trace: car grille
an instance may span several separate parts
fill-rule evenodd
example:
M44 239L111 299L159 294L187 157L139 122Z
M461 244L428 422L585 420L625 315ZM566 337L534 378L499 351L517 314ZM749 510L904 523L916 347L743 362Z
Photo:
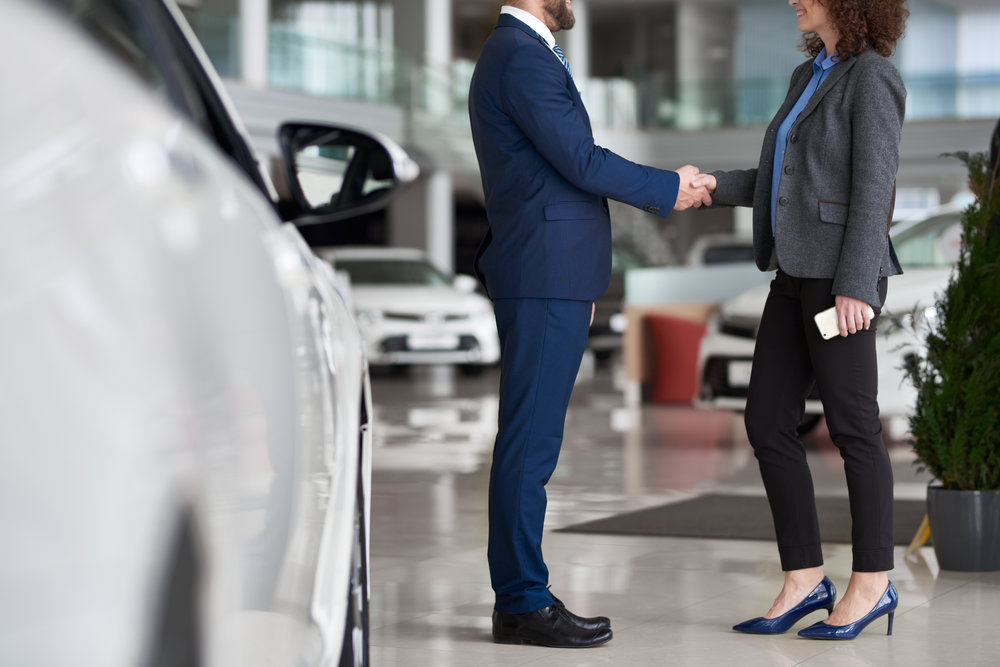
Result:
M445 322L466 320L470 317L468 313L426 313L422 314L414 313L384 312L384 318L388 320L404 321L409 322Z
M708 399L715 397L737 397L746 398L748 394L748 388L744 386L733 386L728 383L728 366L730 362L745 362L750 360L744 357L711 357L705 362L702 379L702 397ZM820 400L820 396L815 382L806 398L808 400Z
M391 336L382 340L379 346L381 353L417 351L422 352L428 352L441 351L443 350L412 350L409 345L407 336ZM479 344L476 336L466 335L460 335L458 341L458 346L452 349L459 351L471 351L479 348Z
M746 359L726 357L713 357L708 359L704 367L702 382L703 391L714 397L747 397L747 387L734 387L729 384L727 372L729 361L744 361Z
M728 317L721 321L719 327L719 331L724 334L736 337L750 339L755 339L760 322L758 318L736 317Z

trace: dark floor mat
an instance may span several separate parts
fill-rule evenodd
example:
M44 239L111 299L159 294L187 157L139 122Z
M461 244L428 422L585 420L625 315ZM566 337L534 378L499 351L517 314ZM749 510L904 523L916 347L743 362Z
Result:
M560 532L596 533L707 538L775 540L770 510L765 497L710 494L692 499L578 524L562 528ZM851 520L848 500L844 498L816 498L821 537L824 542L851 543ZM909 545L926 512L926 501L896 500L894 504L894 544Z

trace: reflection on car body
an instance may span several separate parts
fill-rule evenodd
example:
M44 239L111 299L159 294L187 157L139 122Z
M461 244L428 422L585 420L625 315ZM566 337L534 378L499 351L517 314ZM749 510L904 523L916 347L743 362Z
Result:
M261 171L215 74L172 0L5 1L0 30L0 56L15 66L3 69L0 117L0 352L0 461L6 474L0 517L9 545L0 558L0 664L96 667L172 664L210 666L367 664L367 544L371 458L370 387L360 334L326 267L307 247L294 224L281 223L270 182ZM316 222L349 218L352 208L339 202L320 210L290 201L285 208ZM354 142L353 157L378 150L393 170L402 158L397 148L370 139ZM293 152L289 152L289 179L299 178Z

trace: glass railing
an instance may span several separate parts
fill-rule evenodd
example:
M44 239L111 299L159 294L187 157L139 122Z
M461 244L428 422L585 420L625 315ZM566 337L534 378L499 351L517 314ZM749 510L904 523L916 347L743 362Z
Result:
M233 17L223 16L202 12L184 5L182 9L188 21L194 30L218 73L225 78L236 78L240 77L239 24L237 19Z
M475 63L458 60L449 66L433 67L419 65L392 49L372 48L336 42L327 37L305 34L299 26L275 21L269 33L269 84L274 88L323 97L391 105L414 111L448 114L466 114L469 85ZM727 126L752 126L766 124L783 101L788 85L787 73L771 78L724 81L690 81L652 74L636 78L590 79L580 85L594 127L623 129L706 129ZM1000 114L1000 70L962 76L903 74L908 89L907 120L995 118ZM236 20L195 13L189 17L214 64L224 77L239 77L239 41Z

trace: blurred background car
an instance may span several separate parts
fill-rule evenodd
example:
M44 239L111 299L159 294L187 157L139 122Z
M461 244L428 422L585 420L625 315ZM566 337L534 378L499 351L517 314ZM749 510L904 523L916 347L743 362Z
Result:
M423 251L406 248L374 247L322 247L314 249L320 257L330 262L336 271L349 275L351 299L364 340L369 361L372 365L458 364L465 373L474 374L499 361L500 349L492 303L476 291L478 283L472 276L460 275L449 277L432 264Z
M918 354L928 318L934 318L933 298L946 287L953 266L958 258L961 231L960 218L962 208L960 204L949 204L926 213L924 217L895 222L891 232L893 244L905 273L890 278L887 300L879 321L876 341L878 362L878 397L881 415L889 424L891 437L902 437L906 431L906 420L912 409L915 393L902 371L907 355ZM764 284L723 302L709 322L708 330L700 346L698 368L700 383L698 406L742 411L745 407L755 339L770 285ZM823 409L815 386L806 403L802 432L817 424Z
M641 251L622 243L615 243L612 247L612 267L609 285L605 293L595 301L595 317L589 333L588 348L594 352L596 362L605 362L622 347L622 336L628 326L627 317L624 313L625 285L625 273L630 270L647 267L653 264ZM754 261L752 241L748 236L728 234L708 234L696 240L686 255L685 266L701 266Z
M0 520L8 547L0 554L0 665L154 666L361 665L368 663L368 539L371 463L370 386L360 333L326 266L311 252L294 224L282 223L278 209L314 223L340 221L381 202L414 169L399 147L345 127L299 124L284 128L287 177L295 183L306 168L330 174L323 205L277 200L209 63L171 0L10 0L0 22L0 58L13 65L0 71L0 326L0 468ZM348 187L363 197L340 197ZM379 193L363 186L376 179Z

